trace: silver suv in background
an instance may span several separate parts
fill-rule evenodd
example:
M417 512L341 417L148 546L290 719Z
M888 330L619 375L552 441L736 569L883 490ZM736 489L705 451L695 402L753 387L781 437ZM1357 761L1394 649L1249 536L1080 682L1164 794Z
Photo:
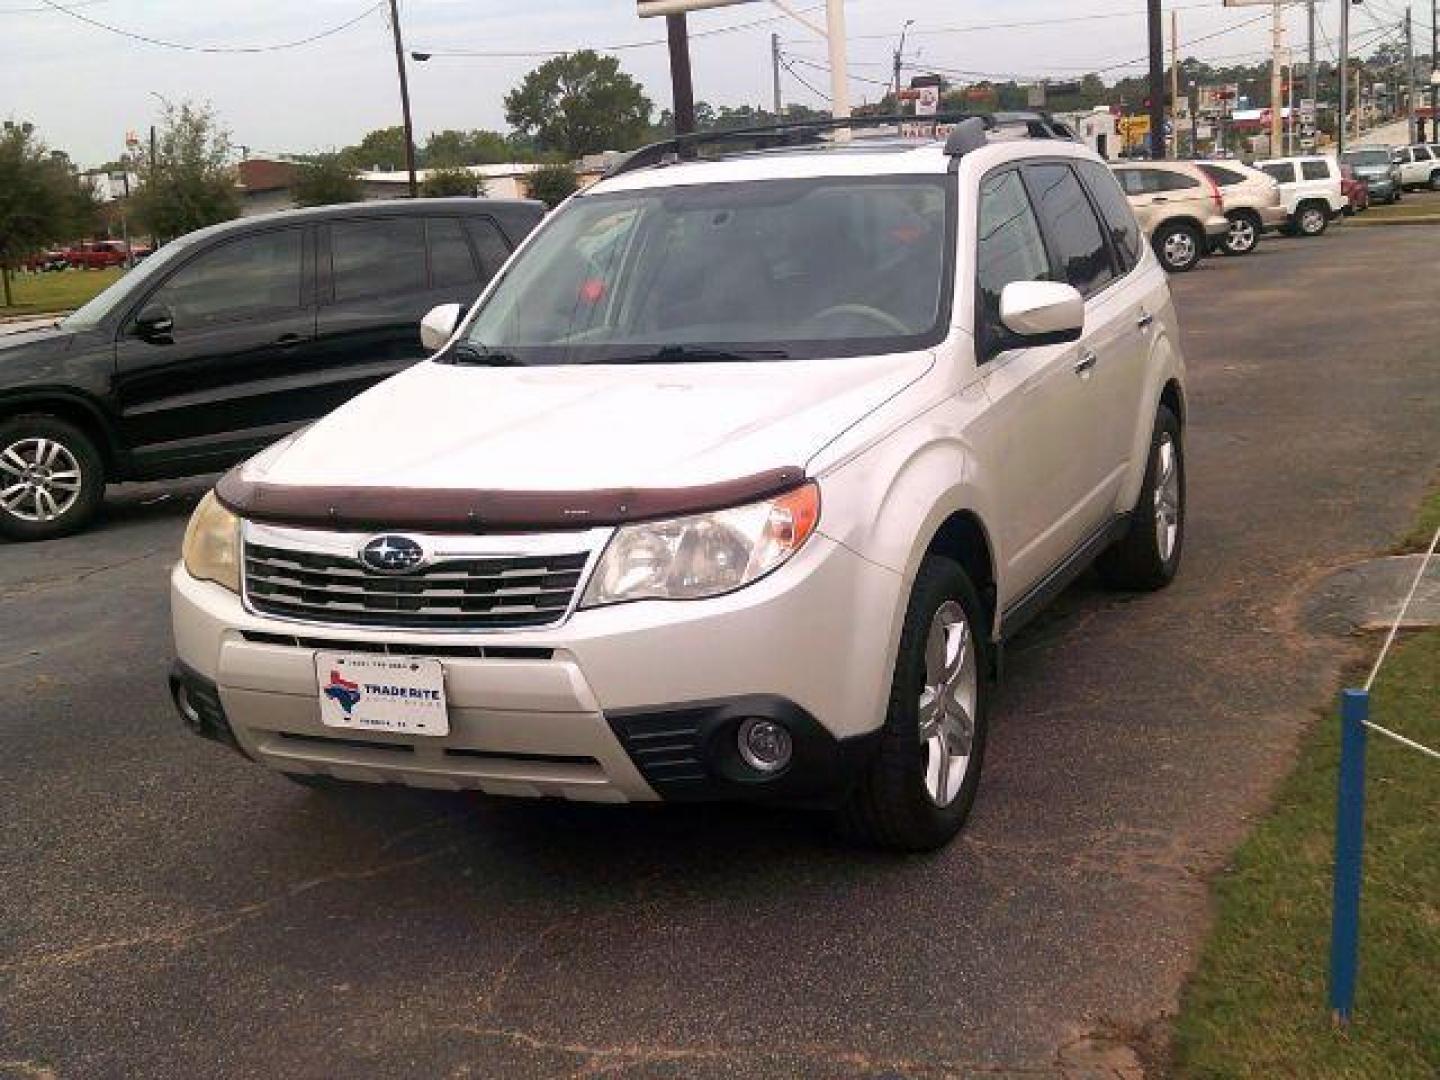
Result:
M1229 236L1231 225L1225 215L1222 195L1214 180L1198 166L1187 162L1158 161L1117 163L1112 168L1140 223L1149 237L1161 264L1171 273L1188 272Z
M1387 146L1360 146L1347 150L1341 157L1342 162L1352 168L1357 179L1365 183L1368 188L1371 203L1395 204L1402 198L1402 182L1400 168L1396 162L1394 150Z
M1283 203L1278 182L1266 173L1235 161L1197 161L1198 166L1220 188L1225 216L1230 224L1229 234L1217 248L1230 255L1241 256L1250 254L1256 250L1263 235L1280 229L1288 223L1289 215Z

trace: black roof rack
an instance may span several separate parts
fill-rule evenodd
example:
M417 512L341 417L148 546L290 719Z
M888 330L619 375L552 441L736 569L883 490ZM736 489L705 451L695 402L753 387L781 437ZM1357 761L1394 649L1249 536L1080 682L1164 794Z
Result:
M614 166L607 175L613 176L696 158L701 147L735 143L748 144L747 150L821 145L825 134L841 130L859 130L885 127L954 126L946 142L946 153L958 158L988 142L989 133L1003 129L1022 129L1028 138L1075 140L1074 132L1064 123L1041 111L988 113L948 113L927 117L888 115L800 121L781 124L702 132L678 136L642 147Z

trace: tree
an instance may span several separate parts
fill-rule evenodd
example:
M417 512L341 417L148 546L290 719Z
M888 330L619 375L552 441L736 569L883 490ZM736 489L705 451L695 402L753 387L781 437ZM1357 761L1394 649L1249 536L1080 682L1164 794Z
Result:
M477 197L486 194L486 184L484 178L460 166L432 169L421 184L421 195L428 197Z
M405 138L404 128L399 125L375 130L366 134L358 144L341 151L342 160L354 168L360 170L383 170L396 171L406 167Z
M432 133L426 142L421 154L421 160L426 167L435 168L470 165L503 163L512 160L512 150L505 136L496 132L478 129L466 132L451 129Z
M155 157L142 159L140 190L133 197L135 217L158 239L168 240L200 228L239 216L240 202L230 161L233 153L229 133L218 121L212 108L186 102L176 107L166 105L157 139Z
M532 135L540 149L562 151L573 158L609 149L630 149L639 143L647 130L653 108L638 82L620 71L616 57L602 56L591 50L583 50L551 59L529 73L505 98L507 121L522 134Z
M42 142L35 138L31 124L7 122L0 134L0 271L5 306L12 306L11 272L16 262L48 244L64 239L94 224L94 194L79 179L63 154L51 154Z
M325 154L319 156L299 169L292 191L298 206L315 206L362 201L364 195L363 186L355 170L337 154Z
M551 210L579 189L579 178L574 169L566 164L546 165L530 173L526 179L526 183L530 197L544 202Z

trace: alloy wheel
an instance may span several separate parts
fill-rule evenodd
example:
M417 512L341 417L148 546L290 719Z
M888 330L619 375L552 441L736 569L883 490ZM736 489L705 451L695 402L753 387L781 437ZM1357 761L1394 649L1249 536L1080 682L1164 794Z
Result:
M21 520L29 522L54 522L74 507L81 495L82 479L79 463L72 451L59 441L43 437L28 437L15 441L0 451L0 509Z
M1302 231L1308 235L1318 235L1324 228L1324 218L1319 210L1312 208L1302 212L1300 223Z
M1172 558L1178 544L1182 514L1180 482L1176 445L1170 433L1164 432L1156 450L1156 478L1154 490L1154 518L1158 551L1162 562L1168 564Z
M979 669L971 631L963 606L951 599L939 607L932 621L925 648L925 679L919 703L919 738L925 753L924 784L931 801L941 808L950 806L959 795L970 765L975 735L975 718L979 692Z
M1166 237L1164 243L1164 252L1167 265L1171 267L1181 267L1189 265L1194 259L1196 255L1196 244L1194 238L1186 231L1176 231Z
M1258 239L1256 229L1253 222L1247 218L1242 217L1232 220L1226 246L1231 253L1238 254L1245 254L1254 248Z

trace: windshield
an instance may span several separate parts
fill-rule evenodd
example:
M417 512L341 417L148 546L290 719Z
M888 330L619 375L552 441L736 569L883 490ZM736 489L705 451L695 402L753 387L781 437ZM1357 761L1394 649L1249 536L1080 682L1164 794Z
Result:
M536 365L713 360L770 360L867 355L926 347L942 341L948 320L949 241L952 218L945 176L782 180L648 190L579 197L554 217L507 269L460 341L480 356L469 361Z
M1364 150L1344 153L1342 160L1357 167L1381 167L1388 168L1392 162L1390 151L1385 150Z
M188 250L188 244L176 241L162 247L124 274L107 288L61 321L60 325L68 329L80 330L93 328L106 318L112 311L120 307L140 288L148 281L165 272L169 265Z

